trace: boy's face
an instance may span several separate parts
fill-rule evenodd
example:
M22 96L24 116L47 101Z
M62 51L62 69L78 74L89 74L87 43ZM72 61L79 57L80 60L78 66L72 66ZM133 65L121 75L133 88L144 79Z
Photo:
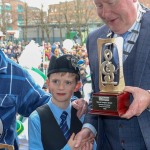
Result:
M76 82L75 76L72 76L72 74L68 73L62 75L62 73L53 73L52 75L51 73L49 80L47 82L49 89L49 90L52 95L52 99L53 103L54 103L61 107L61 106L66 104L66 106L70 103L70 99L74 92L77 91L80 86L79 83Z

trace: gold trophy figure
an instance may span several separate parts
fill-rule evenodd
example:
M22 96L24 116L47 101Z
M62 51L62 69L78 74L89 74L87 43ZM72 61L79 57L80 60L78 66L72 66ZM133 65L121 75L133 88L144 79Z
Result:
M93 93L92 98L92 108L90 112L92 114L105 115L116 116L120 116L126 112L129 106L129 100L130 98L129 93L123 91L125 87L124 77L123 72L123 59L122 55L123 51L123 39L122 37L118 37L116 38L103 39L99 39L97 40L98 46L99 68L99 82L100 92L96 93ZM118 63L116 65L114 62L114 50L116 50L117 54L117 59Z

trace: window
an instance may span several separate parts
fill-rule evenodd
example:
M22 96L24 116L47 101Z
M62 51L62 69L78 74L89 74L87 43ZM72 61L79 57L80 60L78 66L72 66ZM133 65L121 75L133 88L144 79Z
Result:
M6 29L7 30L11 30L14 29L10 26L7 26Z
M22 14L18 14L18 24L24 23L23 22L23 18Z
M23 6L22 5L18 5L17 10L17 11L21 13L22 11L23 13Z
M12 9L10 4L9 3L5 3L5 10L11 11L10 10Z

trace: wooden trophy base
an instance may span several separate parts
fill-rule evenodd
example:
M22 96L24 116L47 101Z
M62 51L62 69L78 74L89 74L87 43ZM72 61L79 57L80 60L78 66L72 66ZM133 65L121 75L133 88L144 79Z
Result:
M90 112L88 113L93 114L101 115L114 116L120 116L124 114L128 109L130 102L130 94L127 92L123 92L118 94L110 93L94 93L92 97L92 108Z

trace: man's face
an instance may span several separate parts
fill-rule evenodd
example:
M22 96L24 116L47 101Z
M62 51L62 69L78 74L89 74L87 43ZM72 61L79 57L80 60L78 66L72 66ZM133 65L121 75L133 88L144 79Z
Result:
M94 0L97 10L98 15L108 26L111 30L117 34L122 34L126 32L130 28L136 20L137 14L137 0Z

